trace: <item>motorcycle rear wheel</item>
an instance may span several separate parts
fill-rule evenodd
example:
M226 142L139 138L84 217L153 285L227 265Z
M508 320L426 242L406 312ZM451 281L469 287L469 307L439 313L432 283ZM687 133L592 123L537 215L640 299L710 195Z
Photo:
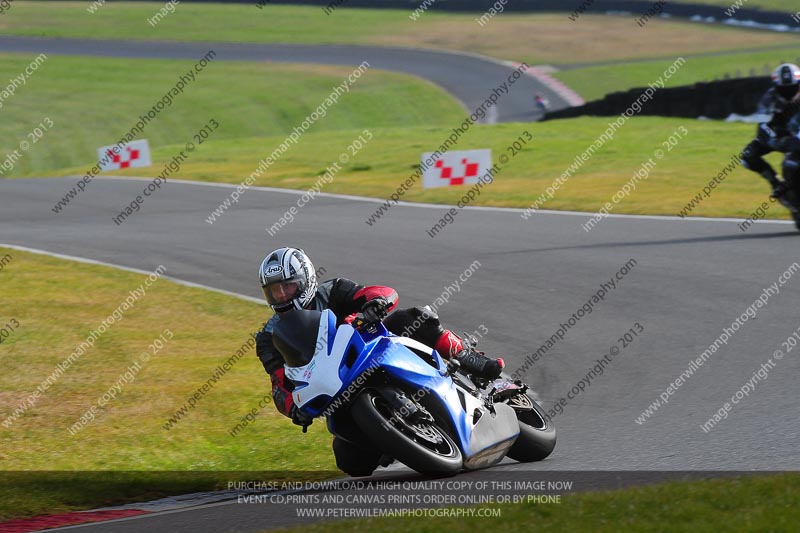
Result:
M540 461L548 457L552 452L556 443L556 428L547 417L544 411L533 398L526 394L510 397L505 403L514 409L518 419L520 428L520 434L506 456L519 462L531 462Z
M353 419L359 427L373 442L377 448L416 471L422 474L434 477L452 476L461 470L463 461L460 449L446 431L439 427L436 423L422 420L412 422L402 417L377 390L364 390L353 403L351 413Z

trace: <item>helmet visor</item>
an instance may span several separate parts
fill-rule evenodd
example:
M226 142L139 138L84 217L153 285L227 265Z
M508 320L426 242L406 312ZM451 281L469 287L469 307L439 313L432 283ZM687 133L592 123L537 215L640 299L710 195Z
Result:
M281 306L290 302L301 294L303 290L303 284L301 280L282 280L263 287L262 288L267 301L271 306Z

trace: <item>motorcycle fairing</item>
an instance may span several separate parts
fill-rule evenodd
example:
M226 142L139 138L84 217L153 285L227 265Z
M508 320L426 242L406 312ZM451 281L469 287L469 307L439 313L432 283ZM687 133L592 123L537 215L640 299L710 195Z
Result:
M337 397L347 395L346 390L380 368L392 380L414 390L416 399L431 395L441 407L455 433L456 440L465 457L465 467L469 469L483 468L501 460L519 434L519 425L513 409L502 403L494 404L491 410L478 398L458 388L452 380L442 378L447 375L446 364L435 350L411 339L391 335L382 324L375 325L373 331L359 334L351 325L345 324L336 328L336 317L329 309L320 313L314 356L307 365L296 367L285 366L286 375L296 386L292 393L295 404L312 416L319 416L336 404ZM427 354L435 364L429 364L411 349Z

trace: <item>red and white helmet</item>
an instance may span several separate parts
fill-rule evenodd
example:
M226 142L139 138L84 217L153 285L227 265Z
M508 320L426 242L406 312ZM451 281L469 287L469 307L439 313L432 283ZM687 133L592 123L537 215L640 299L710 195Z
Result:
M295 309L303 309L310 305L318 288L318 283L314 267L312 263L303 250L297 248L283 247L270 252L263 260L259 269L259 276L263 291L267 302L274 311L280 313Z
M772 75L772 79L775 86L785 86L800 85L800 69L797 65L786 63L777 67Z

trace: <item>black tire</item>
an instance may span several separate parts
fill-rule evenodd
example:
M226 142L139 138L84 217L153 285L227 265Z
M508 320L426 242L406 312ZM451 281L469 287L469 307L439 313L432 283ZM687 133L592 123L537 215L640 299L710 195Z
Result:
M797 229L800 230L800 211L793 211L792 214L794 220L796 225Z
M373 442L377 448L416 471L422 474L434 477L442 477L456 474L462 469L463 460L460 449L447 432L435 424L429 423L418 423L411 425L403 422L399 416L394 416L394 410L380 393L369 389L362 392L352 405L351 414L353 419L359 427ZM433 440L428 440L420 435L424 433ZM388 421L393 418L397 421L394 424Z
M557 440L555 427L535 400L528 395L519 395L505 403L515 409L520 427L520 434L506 456L519 462L532 462L544 460L552 453Z

